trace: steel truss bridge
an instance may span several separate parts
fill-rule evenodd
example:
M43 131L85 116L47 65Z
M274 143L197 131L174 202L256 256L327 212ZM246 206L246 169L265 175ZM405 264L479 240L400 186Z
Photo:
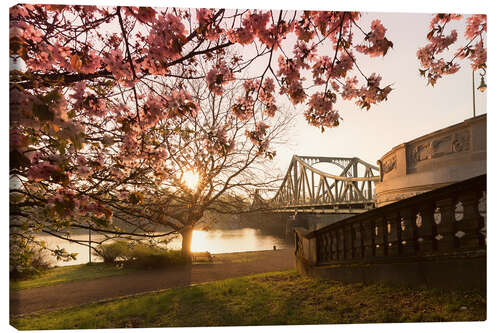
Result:
M269 211L283 213L361 213L373 208L375 204L374 195L375 183L379 181L378 172L379 168L357 158L300 156L294 155L279 189L256 189L252 206ZM340 168L341 172L337 175L331 174L320 170L313 166L319 163L328 163ZM267 192L269 199L264 199L263 192Z

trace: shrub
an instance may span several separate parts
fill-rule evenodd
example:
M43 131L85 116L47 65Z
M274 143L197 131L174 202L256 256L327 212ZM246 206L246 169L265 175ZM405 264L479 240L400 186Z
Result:
M99 246L98 249L97 255L101 257L105 263L115 263L119 261L126 265L147 269L152 268L162 268L173 265L187 264L189 260L182 255L181 251L177 250L172 250L153 244L149 244L139 241L135 242L117 241L112 243Z
M160 268L175 265L185 264L189 261L183 255L182 257L181 251L172 250L156 246L139 243L134 246L131 251L129 261L128 263L134 266L142 268Z
M114 263L118 260L127 260L130 251L128 242L123 240L119 240L108 244L102 244L97 247L97 251L94 253L103 259L104 263L108 263L110 264Z
M14 238L10 238L9 267L10 278L14 280L24 279L38 275L42 273L51 267L51 261L49 257L49 252L41 247L24 239Z

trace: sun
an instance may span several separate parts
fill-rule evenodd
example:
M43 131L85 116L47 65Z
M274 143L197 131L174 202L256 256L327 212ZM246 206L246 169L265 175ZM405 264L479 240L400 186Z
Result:
M186 172L185 172L182 178L182 182L189 188L192 190L196 189L199 183L199 175L196 171L190 170Z

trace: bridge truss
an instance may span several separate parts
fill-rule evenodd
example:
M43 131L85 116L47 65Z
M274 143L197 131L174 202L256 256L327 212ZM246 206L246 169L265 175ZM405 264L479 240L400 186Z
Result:
M374 207L374 198L375 184L379 179L378 173L379 169L375 166L363 161L358 158L299 156L294 155L281 185L271 199L265 200L261 194L263 190L269 193L269 189L257 189L254 198L254 207L259 207L276 212L292 212L297 213L301 212L322 213L358 213L366 211ZM320 170L313 166L319 163L330 163L340 168L341 172L337 176Z

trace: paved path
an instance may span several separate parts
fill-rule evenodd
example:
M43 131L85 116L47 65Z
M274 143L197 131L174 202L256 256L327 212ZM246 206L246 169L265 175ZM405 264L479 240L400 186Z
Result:
M92 280L76 281L51 286L28 289L10 292L10 315L28 314L33 312L51 310L59 308L79 305L107 299L131 295L146 292L171 288L182 287L194 284L219 280L235 277L275 271L294 269L294 257L292 248L274 251L260 251L255 261L246 262L207 264L197 264L184 267L176 267L163 270L154 270L132 273L120 276L105 277Z

